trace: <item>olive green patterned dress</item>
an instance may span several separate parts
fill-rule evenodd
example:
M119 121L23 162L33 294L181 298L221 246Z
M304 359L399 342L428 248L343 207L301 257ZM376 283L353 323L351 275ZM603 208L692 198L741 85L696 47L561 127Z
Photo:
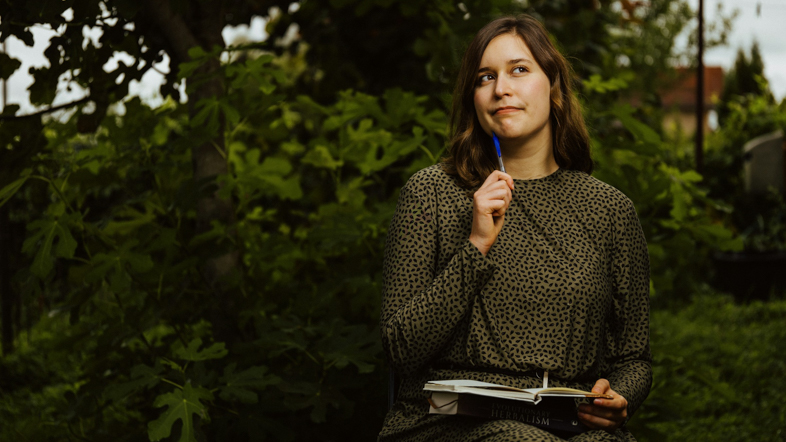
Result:
M556 436L521 422L428 414L427 393L421 389L427 381L441 379L472 379L526 388L543 386L533 371L549 371L549 385L591 389L597 379L608 378L612 388L629 401L629 417L644 402L652 382L649 340L649 263L646 243L634 207L624 193L582 172L560 169L545 178L515 181L512 203L506 213L503 228L486 258L468 240L471 228L473 190L461 189L439 164L415 173L402 190L388 236L384 266L384 292L381 323L383 345L401 383L395 404L386 417L379 441L536 441L559 440ZM591 431L575 436L570 440L635 441L624 426L614 433Z

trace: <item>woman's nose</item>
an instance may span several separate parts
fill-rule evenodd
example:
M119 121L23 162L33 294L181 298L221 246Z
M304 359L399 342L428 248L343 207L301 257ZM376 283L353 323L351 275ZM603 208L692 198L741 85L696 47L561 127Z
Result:
M503 75L497 77L495 85L495 93L499 98L506 95L510 95L511 90L510 85L511 87L510 80Z

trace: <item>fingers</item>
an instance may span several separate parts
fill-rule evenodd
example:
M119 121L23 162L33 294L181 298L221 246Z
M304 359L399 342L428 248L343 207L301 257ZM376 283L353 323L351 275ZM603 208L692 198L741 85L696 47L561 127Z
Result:
M605 379L602 378L597 381L593 387L592 391L593 393L606 394L611 390L610 383Z
M497 183L495 182L501 181L505 182L511 190L514 188L514 182L511 176L506 173L502 172L498 170L495 170L488 176L481 187L481 189L485 187L490 184Z
M509 189L505 188L501 189L497 188L487 190L480 195L476 194L475 202L477 207L481 213L491 213L495 216L501 216L509 206L512 199L512 195Z
M595 384L592 389L592 393L611 395L613 399L598 398L594 399L593 404L601 407L613 409L627 409L627 400L622 396L618 394L612 389L608 380L601 378Z
M600 429L612 432L622 425L625 421L625 415L623 414L606 411L599 411L596 409L589 411L583 411L580 409L578 413L579 420L587 427L593 429Z
M483 184L475 193L473 199L473 224L469 239L477 248L485 256L495 242L504 222L504 215L512 200L513 179L507 174L499 171L495 171L487 177Z
M512 190L513 182L509 175L497 171L491 175L474 195L474 204L476 210L483 214L491 214L494 216L502 216L512 200Z
M612 396L612 399L605 399L599 398L594 400L592 404L581 404L578 409L579 413L579 418L583 424L592 429L601 429L609 431L613 431L625 422L627 415L627 400L622 396L616 393L610 386L609 382L605 379L599 379L591 391L595 393L608 394Z
M594 415L586 413L579 412L578 415L579 419L582 424L590 429L595 430L604 430L612 432L621 425L621 422L618 422L615 420Z
M578 411L598 417L613 420L624 420L627 416L627 401L619 395L612 400L597 400L596 403L590 404L581 404ZM598 405L597 401L602 401L604 402Z

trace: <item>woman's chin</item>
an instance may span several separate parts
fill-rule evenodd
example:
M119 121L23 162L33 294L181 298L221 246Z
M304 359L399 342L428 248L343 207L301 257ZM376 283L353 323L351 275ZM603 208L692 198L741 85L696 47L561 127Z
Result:
M497 135L500 139L507 138L518 138L525 134L521 127L527 122L516 121L510 120L512 121L505 121L499 122L502 124L496 124L492 126L492 129Z
M506 128L502 127L495 130L494 131L500 140L516 139L521 137L522 135L521 131L514 128Z

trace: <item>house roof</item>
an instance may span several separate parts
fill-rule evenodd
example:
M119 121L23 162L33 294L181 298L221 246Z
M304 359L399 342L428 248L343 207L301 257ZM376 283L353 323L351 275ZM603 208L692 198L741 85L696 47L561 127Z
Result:
M672 85L664 90L661 95L663 107L668 108L678 107L682 110L690 110L695 109L696 97L696 85L697 81L695 68L690 68L680 67L676 69L676 79ZM723 87L724 74L722 67L716 66L704 66L704 103L705 109L711 109L715 107L715 103L720 97Z

